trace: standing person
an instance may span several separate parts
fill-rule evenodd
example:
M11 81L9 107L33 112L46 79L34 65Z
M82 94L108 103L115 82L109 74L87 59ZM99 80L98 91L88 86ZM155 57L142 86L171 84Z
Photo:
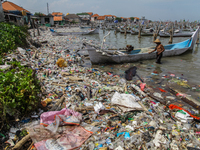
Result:
M163 45L161 43L159 39L157 39L153 42L157 44L154 50L150 52L149 53L149 54L155 51L157 51L156 54L156 63L161 64L161 60L163 53L165 49Z

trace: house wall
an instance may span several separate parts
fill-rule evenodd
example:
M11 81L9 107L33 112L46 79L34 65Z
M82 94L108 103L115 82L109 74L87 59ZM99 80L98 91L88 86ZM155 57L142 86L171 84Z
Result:
M49 18L49 25L50 23L53 27L54 23L53 17L41 17L41 24L45 24L45 18Z
M94 22L96 20L94 18L96 17L91 17L91 21Z
M50 17L50 24L53 25L54 25L54 22L53 17Z
M98 20L97 23L104 23L106 21L104 20Z
M41 23L42 25L45 24L45 20L44 17L41 17Z
M4 14L1 1L0 2L0 22L4 21Z

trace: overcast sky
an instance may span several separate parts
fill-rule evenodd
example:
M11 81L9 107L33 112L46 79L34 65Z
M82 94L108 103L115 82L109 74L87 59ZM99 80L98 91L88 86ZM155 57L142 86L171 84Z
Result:
M153 20L171 20L171 21L184 19L186 20L193 21L200 20L200 0L9 0L12 2L30 11L31 13L40 12L47 14L47 2L49 5L49 13L56 12L61 12L65 14L70 13L92 12L101 15L109 15L107 14L115 15L119 17L137 17L141 18L144 15L146 19Z

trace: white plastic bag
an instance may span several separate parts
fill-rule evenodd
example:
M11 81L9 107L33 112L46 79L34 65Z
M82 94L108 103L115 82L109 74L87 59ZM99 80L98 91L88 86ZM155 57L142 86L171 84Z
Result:
M134 110L143 110L143 109L136 101L136 97L132 96L134 95L128 94L121 94L117 92L116 91L111 100L111 102L112 104L119 105L123 112Z

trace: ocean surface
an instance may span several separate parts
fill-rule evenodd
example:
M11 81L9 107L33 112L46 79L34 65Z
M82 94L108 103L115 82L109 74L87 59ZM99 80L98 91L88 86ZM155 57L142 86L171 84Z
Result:
M163 57L161 61L163 63L161 64L156 64L154 59L152 60L146 60L133 63L119 64L108 64L96 65L92 65L91 62L87 62L87 66L90 66L94 68L100 68L105 71L113 72L115 74L124 74L124 71L128 69L129 67L133 66L137 66L137 71L139 75L143 78L144 78L150 75L154 72L156 72L160 75L169 74L174 74L178 77L181 77L188 81L191 85L200 85L200 44L195 44L195 46L193 50L185 53L179 56L167 57ZM105 44L110 47L113 48L122 48L127 46L125 45L131 45L135 47L133 48L141 48L153 46L157 46L156 45L153 41L153 36L143 36L140 38L136 35L127 34L125 37L124 34L118 33L115 35L114 31L110 31L110 35L106 38L106 40ZM90 35L89 35L84 36L88 39L94 39L101 42L104 36L108 34L109 31L105 30L106 31L100 30L100 34ZM173 43L175 43L183 41L189 39L189 37L174 37L173 39ZM169 36L168 38L159 37L158 35L158 37L163 45L167 45L169 40Z

